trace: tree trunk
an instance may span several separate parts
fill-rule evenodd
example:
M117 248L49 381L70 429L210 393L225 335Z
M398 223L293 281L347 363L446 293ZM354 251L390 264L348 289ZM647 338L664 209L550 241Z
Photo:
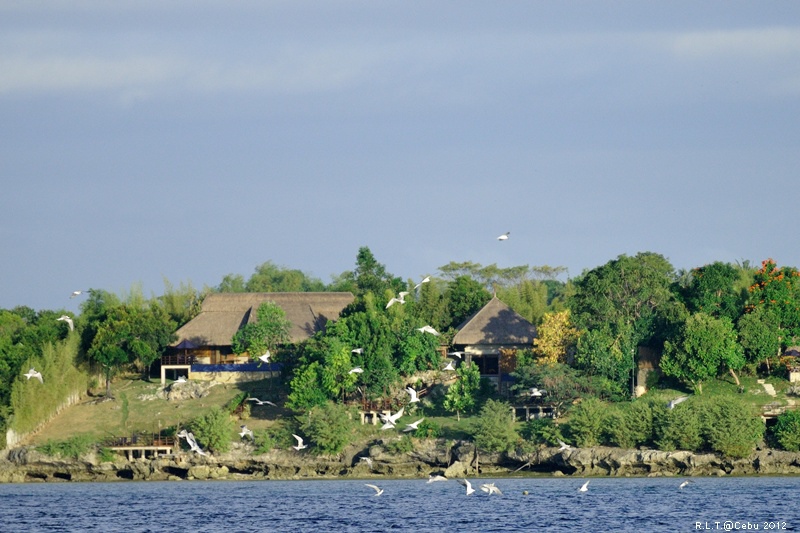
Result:
M729 368L729 371L732 376L734 379L737 386L737 387L740 386L740 381L738 377L732 368Z

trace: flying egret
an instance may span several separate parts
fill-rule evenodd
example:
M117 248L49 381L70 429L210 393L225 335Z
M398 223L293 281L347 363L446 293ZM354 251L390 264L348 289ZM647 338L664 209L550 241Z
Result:
M459 359L461 359L465 352L461 351L455 351L451 352L448 352L447 355L456 357Z
M354 367L347 373L350 374L359 374L363 373L363 369L359 367Z
M496 487L494 483L485 483L480 486L480 489L485 492L486 492L491 495L492 494L497 494L502 495L502 493L499 488Z
M74 323L71 317L70 317L66 315L63 315L55 320L59 321L63 321L67 323L70 329L70 331L74 331Z
M409 404L410 403L415 403L420 401L417 395L417 391L415 391L412 387L408 386L405 390L407 391L410 396Z
M254 440L254 436L253 431L249 429L246 425L241 425L240 428L241 430L239 434L242 439L246 436L250 436L250 439Z
M417 330L423 333L429 333L435 335L433 336L438 336L441 334L429 325L426 325L420 328L417 328Z
M373 489L376 493L375 492L374 496L380 496L384 491L377 486L372 484L365 484L365 486L366 486Z
M351 353L362 354L363 352L363 348L356 348L351 350Z
M571 449L571 446L563 441L559 439L558 438L558 442L560 446L559 451L562 451Z
M466 489L466 495L470 495L475 492L471 484L468 480L464 479L459 479L458 482L463 485Z
M32 367L26 374L22 374L29 380L32 378L36 378L37 379L42 383L43 383L43 378L41 373L37 371Z
M405 296L409 294L407 291L403 291L398 294L398 297L394 297L390 299L386 306L387 309L395 303L404 304L405 300L404 301Z
M425 419L421 417L421 419L409 424L404 428L403 432L409 432L414 431L418 429L418 425Z
M253 401L257 403L257 405L262 405L266 404L268 405L277 407L278 406L274 403L268 400L261 400L257 398L253 397L247 399L247 401Z
M382 414L379 415L383 422L391 422L394 426L398 419L402 416L404 412L404 408L401 408L398 412L392 415L388 415Z
M176 383L186 383L187 381L187 379L183 376L179 376L175 382Z
M76 290L71 293L70 298L72 298L76 297L80 295L85 291L81 290Z
M372 458L364 456L363 456L359 458L360 460L360 462L362 462L368 465L368 466L371 470L373 466L373 462Z
M543 396L546 392L546 391L533 387L535 388L531 388L529 392L530 396L535 397L539 397Z
M424 279L414 286L414 290L415 290L421 286L422 284L427 283L431 281L431 277L430 276L426 276Z
M395 428L395 424L389 421L386 421L381 427L380 429L383 431Z
M257 358L264 363L269 363L269 360L271 356L271 354L269 350L265 350L267 351L262 355Z
M581 492L586 492L588 491L588 487L589 481L586 481L578 490Z
M307 444L304 444L303 439L299 436L295 434L291 434L297 441L297 445L292 447L298 451L307 448Z
M672 409L677 405L687 400L689 396L683 396L681 397L680 397L670 401L667 405L668 409Z
M508 240L510 233L511 232L507 232L497 237L497 240L501 241Z
M428 480L427 483L437 482L442 481L449 481L447 480L449 479L444 476L440 475L430 475Z
M679 489L682 489L691 483L693 482L689 480L685 480L679 485Z
M443 371L455 371L455 369L453 365L453 361L449 361L445 367L444 366Z

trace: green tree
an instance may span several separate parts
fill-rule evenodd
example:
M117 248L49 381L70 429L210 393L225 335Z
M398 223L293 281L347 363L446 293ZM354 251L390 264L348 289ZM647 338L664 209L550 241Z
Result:
M574 293L568 302L574 324L581 330L588 330L590 334L583 335L578 343L576 359L584 369L591 370L590 363L601 366L606 377L616 382L621 389L627 388L633 393L633 371L638 345L660 346L672 317L680 312L670 288L675 276L672 265L661 255L643 251L632 258L622 254L616 259L583 274L579 279L574 281ZM605 351L600 343L606 343ZM593 331L601 334L590 335Z
M547 363L565 363L569 352L574 349L581 333L571 324L569 310L545 314L541 323L537 329L537 336L534 340L533 352L540 362Z
M712 450L733 458L743 458L749 456L762 439L765 431L765 426L758 413L753 412L753 406L738 398L716 396L707 400L703 406L701 417L705 439Z
M460 414L471 412L476 406L476 395L480 390L480 373L477 365L471 364L462 364L456 369L457 379L453 384L448 387L444 400L443 405L445 409L451 412L455 412L459 421L460 419Z
M570 433L577 446L582 447L590 447L599 445L601 441L603 430L606 425L605 420L607 409L606 404L600 400L595 398L584 398L581 402L574 406L570 411L568 421Z
M226 274L218 287L216 288L217 292L224 293L240 293L247 292L244 277L240 274Z
M307 410L324 403L329 399L325 393L322 383L322 367L318 361L314 361L304 366L297 368L296 372L290 383L290 392L288 395L286 405L292 409L302 411Z
M331 402L326 402L310 409L302 420L301 429L309 438L315 449L323 454L340 454L353 437L354 425L350 414L345 406Z
M473 427L473 437L476 445L479 449L491 452L508 452L513 450L518 438L514 425L514 420L510 405L505 402L489 399L482 408L480 414Z
M324 290L324 285L321 280L312 277L298 269L290 269L275 265L272 261L267 261L256 268L254 273L249 279L245 285L246 292L319 292Z
M193 420L189 425L191 431L194 435L201 448L205 448L215 453L223 453L229 450L234 430L233 418L222 408L214 406L207 413Z
M800 412L794 410L788 411L778 416L773 430L773 434L777 442L782 449L793 452L800 452Z
M781 332L779 326L779 321L773 318L769 309L763 306L753 308L750 312L740 316L738 323L739 341L743 348L747 361L754 364L766 362L769 368L769 360L779 354L781 349Z
M740 269L731 264L718 261L692 270L689 284L680 290L689 313L702 312L716 318L726 317L735 323L743 312L747 294L746 287L742 287L740 283Z
M664 403L652 405L653 421L653 437L655 445L659 450L668 451L678 450L699 451L703 449L704 444L703 427L700 414L700 410L691 399L678 405L672 409L668 409Z
M728 369L738 386L739 380L735 372L744 366L745 362L743 350L736 337L736 333L729 319L725 318L718 319L703 313L695 313L688 318L674 340L665 342L663 355L661 361L661 368L664 373L692 386L698 392L702 392L702 382L715 377L721 370Z
M454 328L457 327L469 317L488 303L491 298L491 294L485 289L483 285L469 276L459 275L453 281L449 282L445 295L447 301L450 320L449 326Z
M268 350L275 351L278 346L289 342L290 338L289 334L291 323L286 317L285 311L272 301L266 301L259 306L256 313L256 321L246 324L234 334L231 342L233 351L239 354L247 352L254 361Z

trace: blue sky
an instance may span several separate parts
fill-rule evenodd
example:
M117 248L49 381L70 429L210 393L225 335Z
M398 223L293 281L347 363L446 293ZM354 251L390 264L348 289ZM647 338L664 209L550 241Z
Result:
M331 276L353 268L358 247L367 245L392 274L417 279L454 260L485 264L566 266L572 277L623 254L651 251L663 254L679 270L719 260L757 262L771 256L781 265L800 266L796 219L800 137L800 6L792 1L621 2L251 1L0 1L0 237L0 308L77 309L79 301L67 298L74 289L99 288L121 293L140 283L147 296L163 293L164 282L216 286L228 272L248 276L264 261L303 270L327 282ZM508 230L512 238L500 243L495 238Z

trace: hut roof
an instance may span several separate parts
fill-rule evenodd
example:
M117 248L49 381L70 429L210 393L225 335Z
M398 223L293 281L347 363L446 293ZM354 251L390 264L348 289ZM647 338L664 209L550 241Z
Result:
M284 310L286 317L291 323L289 335L292 343L300 342L309 338L319 331L323 330L328 320L336 320L343 309L355 300L351 292L287 292L285 293L216 293L208 295L203 302L200 314L176 331L177 339L173 344L173 347L185 340L199 346L230 346L233 335L245 324L255 321L258 307L264 302L271 301Z
M502 302L495 296L484 306L461 324L453 340L453 345L475 345L479 344L496 345L531 345L536 335L536 330L535 326Z

